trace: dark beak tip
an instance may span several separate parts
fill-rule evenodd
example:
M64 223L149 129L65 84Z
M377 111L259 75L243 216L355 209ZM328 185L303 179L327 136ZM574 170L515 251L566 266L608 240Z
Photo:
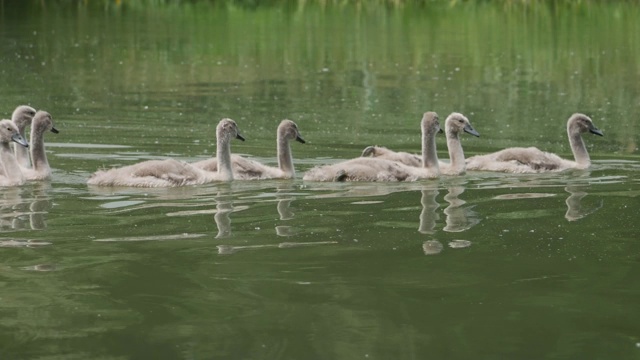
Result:
M236 137L238 140L245 141L245 139L242 135L238 134Z
M302 137L298 136L297 138L296 136L296 141L301 142L299 143L305 144L306 142Z
M480 135L475 129L471 129L469 130L465 129L465 133L466 132L476 137L480 137Z
M56 134L60 133L58 132L60 131L55 128L51 128L51 132Z

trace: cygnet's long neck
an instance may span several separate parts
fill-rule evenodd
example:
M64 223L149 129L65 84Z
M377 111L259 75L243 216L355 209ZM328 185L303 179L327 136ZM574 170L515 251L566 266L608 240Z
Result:
M17 161L12 151L9 143L3 142L0 145L0 160L3 166L5 171L5 175L9 180L18 182L23 179L23 176Z
M44 132L42 129L38 129L36 126L32 126L31 137L31 156L33 163L33 167L35 171L42 172L50 172L50 167L47 158L45 150L44 141Z
M28 168L31 164L29 156L29 150L25 147L18 144L14 144L14 151L16 159L19 165L23 167ZM18 128L18 133L26 140L25 131L26 124L19 123L21 124Z
M440 172L436 149L435 133L432 134L428 131L423 130L422 141L422 162L423 168L439 173Z
M452 131L446 131L447 140L447 144L449 153L451 169L455 172L459 174L463 174L466 169L465 163L465 159L463 151L458 132Z
M581 135L579 129L570 127L572 125L568 125L567 129L569 141L575 160L579 168L587 168L591 165L590 157L587 150Z
M279 169L283 171L288 177L293 178L295 175L295 171L293 163L290 145L289 140L285 136L278 133L277 144L278 163Z
M233 180L232 166L230 148L230 143L231 139L230 136L223 134L218 134L217 139L217 146L216 155L218 164L218 168L217 173L223 178L220 180L225 180L229 181Z

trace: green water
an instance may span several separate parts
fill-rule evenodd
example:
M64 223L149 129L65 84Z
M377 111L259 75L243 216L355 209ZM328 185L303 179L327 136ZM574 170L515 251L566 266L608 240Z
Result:
M54 2L26 1L0 6L0 110L6 118L19 103L50 111L60 134L46 134L48 157L54 172L51 181L0 190L0 359L542 359L640 359L640 247L639 202L640 8L632 2L433 2L417 3L288 1L262 5L233 2ZM462 137L465 154L477 154L517 145L534 146L571 157L564 125L573 111L589 114L606 136L584 136L594 163L590 170L525 176L480 173L413 183L320 184L301 181L303 172L313 166L354 157L367 145L378 144L405 151L419 151L419 122L423 111L437 111L442 119L452 111L465 113L482 137ZM233 142L232 151L275 165L275 127L284 117L296 121L308 144L292 144L297 172L296 180L240 182L170 189L94 188L84 182L97 169L168 157L195 162L214 154L214 127L222 117L235 118L247 142ZM446 158L445 137L439 137L438 154Z

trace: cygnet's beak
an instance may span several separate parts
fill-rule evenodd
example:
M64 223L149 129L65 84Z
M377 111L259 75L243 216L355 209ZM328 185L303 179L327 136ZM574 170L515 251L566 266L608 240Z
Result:
M50 131L56 134L60 132L54 127L52 127Z
M603 132L594 126L593 127L589 129L589 133L590 132L593 134L601 136L604 136Z
M306 142L300 135L297 135L295 140L303 144L307 143Z
M442 134L444 133L444 130L443 129L439 127L437 133Z
M28 148L29 146L25 139L18 133L17 132L12 135L11 140L23 146Z
M236 139L242 140L240 141L245 141L245 138L241 135L238 133L237 132Z
M464 131L474 136L479 137L480 135L470 124L466 124L464 128Z

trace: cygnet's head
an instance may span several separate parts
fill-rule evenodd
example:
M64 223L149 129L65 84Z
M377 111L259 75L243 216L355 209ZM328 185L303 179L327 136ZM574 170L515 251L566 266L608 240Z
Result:
M18 131L17 126L10 120L2 119L4 120L0 120L0 142L7 144L12 141L17 143L23 146L28 147L28 143L26 141Z
M47 112L42 110L37 112L33 118L32 127L33 128L41 132L50 131L56 134L60 132L54 127L53 121L51 115Z
M603 132L596 127L591 119L587 116L583 114L579 113L574 113L569 119L567 124L567 128L569 132L585 133L588 132L601 136L603 136Z
M36 110L32 107L25 105L21 105L16 108L12 114L12 121L15 123L19 130L23 130L32 123L32 120L36 113Z
M472 126L467 118L463 115L459 113L454 112L449 115L446 120L445 124L447 136L458 136L463 131L468 133L474 136L479 137L480 135Z
M304 144L305 140L301 136L299 132L298 128L295 122L291 121L292 120L284 119L278 127L278 137L282 139L295 140L299 142Z
M422 119L421 124L422 133L426 135L434 135L437 133L444 133L440 126L438 114L434 112L425 112Z
M216 135L218 139L222 139L229 140L235 138L245 142L245 139L240 133L236 122L228 118L224 118L218 123L216 130Z

